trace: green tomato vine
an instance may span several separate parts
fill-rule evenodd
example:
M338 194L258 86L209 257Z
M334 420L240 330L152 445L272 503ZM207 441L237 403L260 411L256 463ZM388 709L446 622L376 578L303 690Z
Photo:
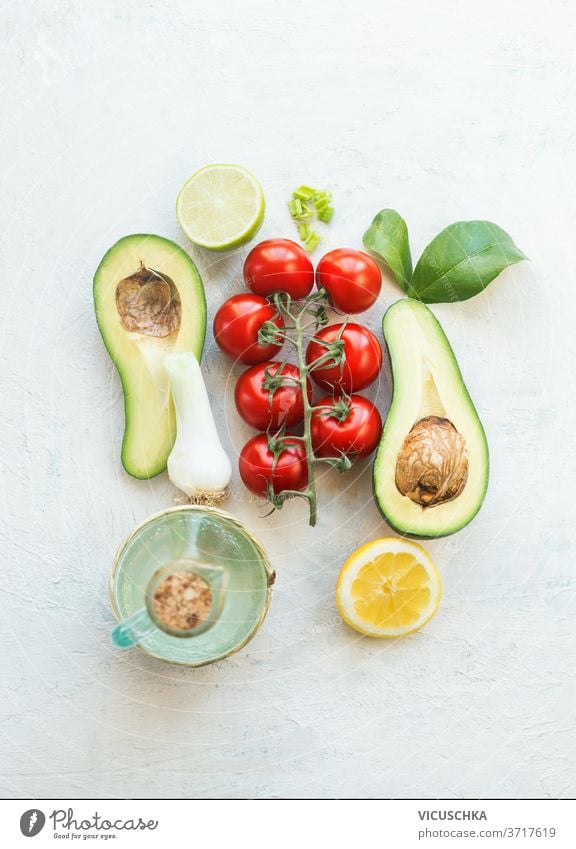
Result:
M274 493L273 480L269 482L267 497L274 509L280 509L288 498L304 497L309 505L309 525L316 526L318 512L315 471L317 463L326 463L341 471L350 469L353 461L345 454L338 457L319 458L314 455L311 434L312 415L319 410L310 403L307 386L310 373L326 364L343 367L345 360L345 346L342 334L347 322L346 317L334 341L327 343L319 339L326 352L310 363L306 363L305 344L310 334L312 339L317 331L328 324L326 291L320 290L297 303L286 292L277 292L272 297L277 312L284 320L284 327L280 329L271 321L266 322L259 331L258 340L260 344L265 345L278 341L287 342L292 346L295 355L304 407L303 432L301 436L291 434L291 438L301 441L305 449L308 474L308 485L304 491L285 490L280 493ZM278 458L285 448L283 428L278 432L268 434L268 446L274 457L273 471ZM342 421L346 416L345 402L336 400L333 413ZM277 379L271 378L267 385L271 396L282 383L282 376ZM293 383L294 377L285 378ZM333 408L322 408L327 411Z

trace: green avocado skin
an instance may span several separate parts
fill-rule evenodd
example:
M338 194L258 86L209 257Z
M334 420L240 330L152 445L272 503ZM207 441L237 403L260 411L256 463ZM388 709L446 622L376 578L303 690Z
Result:
M376 504L379 511L383 518L392 530L393 530L400 536L414 540L429 540L438 539L450 536L461 530L474 519L482 505L482 501L475 509L460 525L453 526L448 530L443 531L433 534L418 534L411 532L389 518L384 511L377 497L375 497ZM374 493L376 488L375 479L375 470L373 473L373 485Z
M461 530L474 519L482 506L487 490L490 470L489 451L485 432L463 380L455 355L440 323L424 303L406 298L390 305L383 318L382 325L385 347L389 356L392 387L392 394L390 408L385 422L380 444L373 466L372 475L373 493L377 508L388 525L400 536L416 540L438 539L449 536ZM415 305L415 309L427 310L428 318L432 320L457 370L460 380L463 403L467 404L475 419L484 446L483 477L482 488L474 508L463 515L461 521L446 527L439 526L434 532L424 533L417 533L411 527L407 527L390 516L378 496L380 475L384 472L380 469L379 456L386 438L386 425L390 417L395 415L397 400L397 388L400 380L410 378L399 375L395 366L394 350L390 340L390 329L395 319L395 308L408 302Z
M147 480L160 474L166 469L167 461L175 439L175 422L166 435L166 448L155 463L135 462L132 457L133 421L137 415L140 404L139 393L133 389L134 379L128 363L118 359L109 319L110 302L102 297L105 276L117 257L121 257L125 251L133 252L135 247L142 245L141 258L146 260L146 246L152 244L156 249L165 250L168 255L177 256L186 267L189 280L175 281L180 292L181 286L192 287L194 303L197 315L193 334L188 334L187 350L193 350L199 361L202 355L205 340L207 309L204 287L201 276L194 262L181 247L169 239L153 234L131 234L118 240L104 255L95 273L93 280L93 296L96 321L106 349L119 374L123 391L124 402L125 424L121 452L122 465L129 475L140 480Z

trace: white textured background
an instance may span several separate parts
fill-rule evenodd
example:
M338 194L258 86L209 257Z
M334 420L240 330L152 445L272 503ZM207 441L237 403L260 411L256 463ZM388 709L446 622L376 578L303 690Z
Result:
M574 9L562 0L467 3L458 0L371 2L217 2L124 0L28 2L3 3L0 70L2 94L1 214L2 579L0 585L0 794L7 796L574 796L575 631L574 252L576 220ZM106 586L111 558L124 535L146 515L171 504L175 493L164 475L146 484L125 476L118 460L123 418L119 383L93 319L91 278L104 251L129 232L158 232L185 245L173 212L177 189L197 167L212 161L239 161L255 171L265 187L269 212L262 235L292 233L284 201L301 180L333 188L337 210L327 244L356 246L376 210L393 205L408 219L415 256L444 225L462 218L490 218L508 230L533 262L516 267L472 302L437 307L489 435L493 476L485 506L473 524L452 538L426 544L445 576L445 598L439 615L421 634L390 644L361 638L338 621L333 589L340 564L354 546L388 532L371 501L369 464L344 480L332 472L320 483L321 519L316 531L306 528L304 507L294 503L267 520L236 484L228 509L242 517L266 544L279 574L269 618L249 649L216 666L195 671L164 665L137 652L122 654L112 649ZM211 309L239 286L241 255L212 257L192 251L205 279ZM249 435L230 408L229 364L209 343L205 360L208 382L228 416L227 443L237 449ZM383 308L400 295L389 279L369 322L377 329ZM383 411L390 391L384 378L376 396Z

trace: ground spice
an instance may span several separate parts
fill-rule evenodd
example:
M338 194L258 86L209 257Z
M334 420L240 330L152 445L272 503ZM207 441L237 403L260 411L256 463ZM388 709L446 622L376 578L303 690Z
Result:
M156 617L160 623L172 629L185 631L193 629L205 622L209 615L212 604L212 593L209 584L202 578L193 572L181 571L169 575L159 584L154 593L154 609Z

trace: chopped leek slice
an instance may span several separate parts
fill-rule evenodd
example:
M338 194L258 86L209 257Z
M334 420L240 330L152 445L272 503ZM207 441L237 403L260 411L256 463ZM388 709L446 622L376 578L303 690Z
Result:
M318 213L318 219L324 223L328 223L332 220L334 213L334 207L329 206L324 209Z
M311 254L318 246L321 243L322 239L321 235L315 231L311 231L306 239L304 243L305 250Z
M299 199L303 201L312 200L314 199L317 193L316 190L306 185L302 185L293 192L293 198Z
M331 205L332 194L324 190L317 190L307 184L302 184L292 192L292 197L288 202L289 211L298 229L299 238L308 252L313 252L318 246L322 240L321 234L316 231L310 229L309 223L316 217L320 221L327 224L331 221L334 214L334 209Z

